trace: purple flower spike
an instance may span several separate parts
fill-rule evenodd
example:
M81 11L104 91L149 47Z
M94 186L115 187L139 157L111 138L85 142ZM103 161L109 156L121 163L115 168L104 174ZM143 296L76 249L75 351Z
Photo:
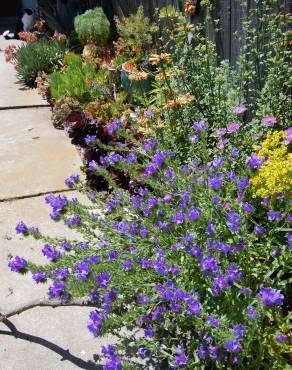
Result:
M230 123L227 127L227 132L229 133L233 133L239 130L241 125L240 124L239 122L234 122Z
M18 256L15 257L15 258L9 261L8 265L13 272L18 272L24 269L27 265L27 261L24 259Z
M194 122L194 129L197 131L201 131L206 130L206 122L204 121L200 121L198 122Z
M33 273L32 277L33 279L37 284L43 281L46 277L46 273L44 272L35 272L37 273Z
M228 341L224 344L224 348L229 352L233 353L237 353L241 351L241 346L237 338L235 338L233 339Z

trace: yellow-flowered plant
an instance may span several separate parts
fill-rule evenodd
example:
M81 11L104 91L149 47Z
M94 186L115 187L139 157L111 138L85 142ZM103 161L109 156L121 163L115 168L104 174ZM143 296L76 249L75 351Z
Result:
M273 196L277 193L283 193L290 194L292 189L292 154L288 152L288 146L284 144L285 136L285 131L273 131L268 133L266 138L261 145L261 148L258 153L259 158L265 161L255 177L250 180L253 188L254 197L268 197Z

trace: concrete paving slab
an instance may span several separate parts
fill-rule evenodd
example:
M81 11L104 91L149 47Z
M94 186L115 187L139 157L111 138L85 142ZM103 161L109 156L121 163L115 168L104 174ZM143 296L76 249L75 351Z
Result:
M102 338L94 339L86 327L88 315L92 308L82 307L62 307L58 308L36 308L13 317L6 323L0 323L0 370L45 370L62 369L66 370L77 369L99 369L94 360L94 356L100 353L101 345L111 343L115 340L108 336ZM38 226L44 233L54 236L63 236L76 238L77 234L73 232L62 224L53 222L48 216L50 210L49 206L45 204L43 196L0 203L0 309L5 311L23 304L34 299L42 298L47 290L47 285L38 285L33 282L30 273L24 276L11 272L7 265L9 254L22 256L36 263L45 263L46 259L41 252L42 243L29 238L24 238L15 233L15 224L22 218L27 224ZM76 196L84 202L84 198L74 192L66 192L67 196L72 198Z
M0 110L0 199L19 197L64 189L64 179L72 173L79 172L81 161L77 151L63 131L57 130L53 127L50 118L50 110L46 107L41 108L32 108L22 109Z
M23 43L18 40L5 40L3 36L0 36L0 108L11 107L36 106L48 106L47 102L39 95L36 89L31 89L24 86L20 84L16 77L14 66L10 63L6 63L4 56L4 49L9 45L14 43L17 47Z

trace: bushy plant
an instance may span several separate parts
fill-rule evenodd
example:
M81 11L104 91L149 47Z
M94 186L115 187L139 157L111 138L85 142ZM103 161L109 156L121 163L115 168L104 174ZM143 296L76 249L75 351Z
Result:
M87 10L84 14L77 16L74 20L74 24L75 30L78 35L79 39L85 44L89 42L93 42L99 46L105 45L108 39L110 31L110 24L102 8L98 7L91 10Z
M32 87L36 85L36 79L39 73L39 72L52 73L56 69L60 68L65 54L67 50L66 44L51 40L46 41L44 40L39 40L41 41L30 44L25 44L18 47L14 55L14 60L17 77L22 84Z
M116 17L116 24L119 37L115 45L118 53L132 55L143 57L147 51L152 48L153 35L157 30L157 25L151 24L149 19L144 15L144 10L143 6L139 6L136 13L132 14L128 17Z
M54 103L52 110L52 120L54 127L59 128L63 128L67 118L69 114L72 110L78 110L80 107L80 103L76 99L69 97L58 97Z
M48 294L53 299L60 299L65 304L82 297L84 303L96 307L89 316L88 329L95 336L110 332L122 338L121 328L127 325L142 327L145 336L128 338L126 347L120 344L102 349L107 358L105 368L122 368L119 353L126 363L128 351L137 351L138 356L150 358L163 368L161 361L175 368L194 369L206 368L245 369L287 368L289 362L288 335L288 316L291 292L288 276L291 263L291 233L287 232L288 223L291 219L286 194L259 201L252 199L249 179L260 165L247 158L248 166L236 160L239 150L223 150L220 156L212 156L207 149L208 138L211 133L205 121L194 123L193 130L198 139L194 145L200 155L187 166L181 166L172 152L162 147L152 138L141 146L132 137L132 147L101 145L108 153L97 163L89 162L89 169L107 180L113 189L111 195L88 192L93 205L85 206L62 195L48 195L45 200L52 208L51 218L82 234L80 241L46 237L37 229L20 222L16 228L18 232L44 241L43 254L52 263L38 266L17 256L9 262L10 269L24 273L30 271L35 282L52 281ZM112 167L130 173L132 187L130 193L121 189L108 173ZM116 121L106 127L108 133L117 137L128 138L127 134ZM84 191L78 177L74 175L65 181L68 186ZM92 145L100 143L97 137L92 139Z
M66 59L67 66L64 71L57 71L53 72L50 76L51 91L53 98L58 98L62 96L74 98L78 100L82 103L88 102L98 96L99 88L98 84L96 82L97 71L97 67L94 63L88 64L83 64L81 56L77 55L71 55L69 59Z

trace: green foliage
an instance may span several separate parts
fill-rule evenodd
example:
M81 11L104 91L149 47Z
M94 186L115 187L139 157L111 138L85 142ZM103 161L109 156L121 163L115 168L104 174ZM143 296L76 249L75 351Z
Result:
M286 16L283 8L281 13L275 13L275 6L277 2L274 0L256 0L256 6L252 9L247 9L246 1L242 1L242 7L244 7L247 15L243 22L243 32L237 36L242 42L241 54L238 62L237 87L240 95L244 94L247 103L252 112L253 116L259 118L273 114L278 118L278 128L283 129L287 128L291 125L292 111L292 104L291 87L292 83L291 72L292 55L291 48L291 17Z
M149 19L144 15L144 11L143 6L140 6L135 14L133 14L128 17L116 17L116 23L117 29L119 36L117 43L117 49L122 52L131 54L138 49L140 53L144 53L152 47L153 35L157 30L157 26L150 23Z
M17 77L20 82L28 86L32 87L36 85L35 81L37 77L40 72L50 73L59 68L62 64L63 59L65 54L67 50L66 44L50 40L49 41L41 40L41 41L33 43L20 46L17 50L14 57L14 61L16 65L16 69Z
M73 27L73 21L75 16L78 12L79 9L77 0L70 0L66 1L58 0L38 0L38 10L39 14L46 22L47 27L53 32L57 31L63 33L68 33L72 31Z
M101 7L94 8L96 9L86 11L85 13L75 18L74 23L75 30L78 35L79 39L85 44L89 42L93 42L100 46L105 45L108 39L110 31L110 24L108 20Z
M97 75L97 68L95 64L86 64L82 63L82 58L78 55L72 54L67 61L67 66L64 71L54 71L50 76L51 90L53 98L58 98L62 96L75 98L82 103L86 103L98 96L99 86L95 84Z

